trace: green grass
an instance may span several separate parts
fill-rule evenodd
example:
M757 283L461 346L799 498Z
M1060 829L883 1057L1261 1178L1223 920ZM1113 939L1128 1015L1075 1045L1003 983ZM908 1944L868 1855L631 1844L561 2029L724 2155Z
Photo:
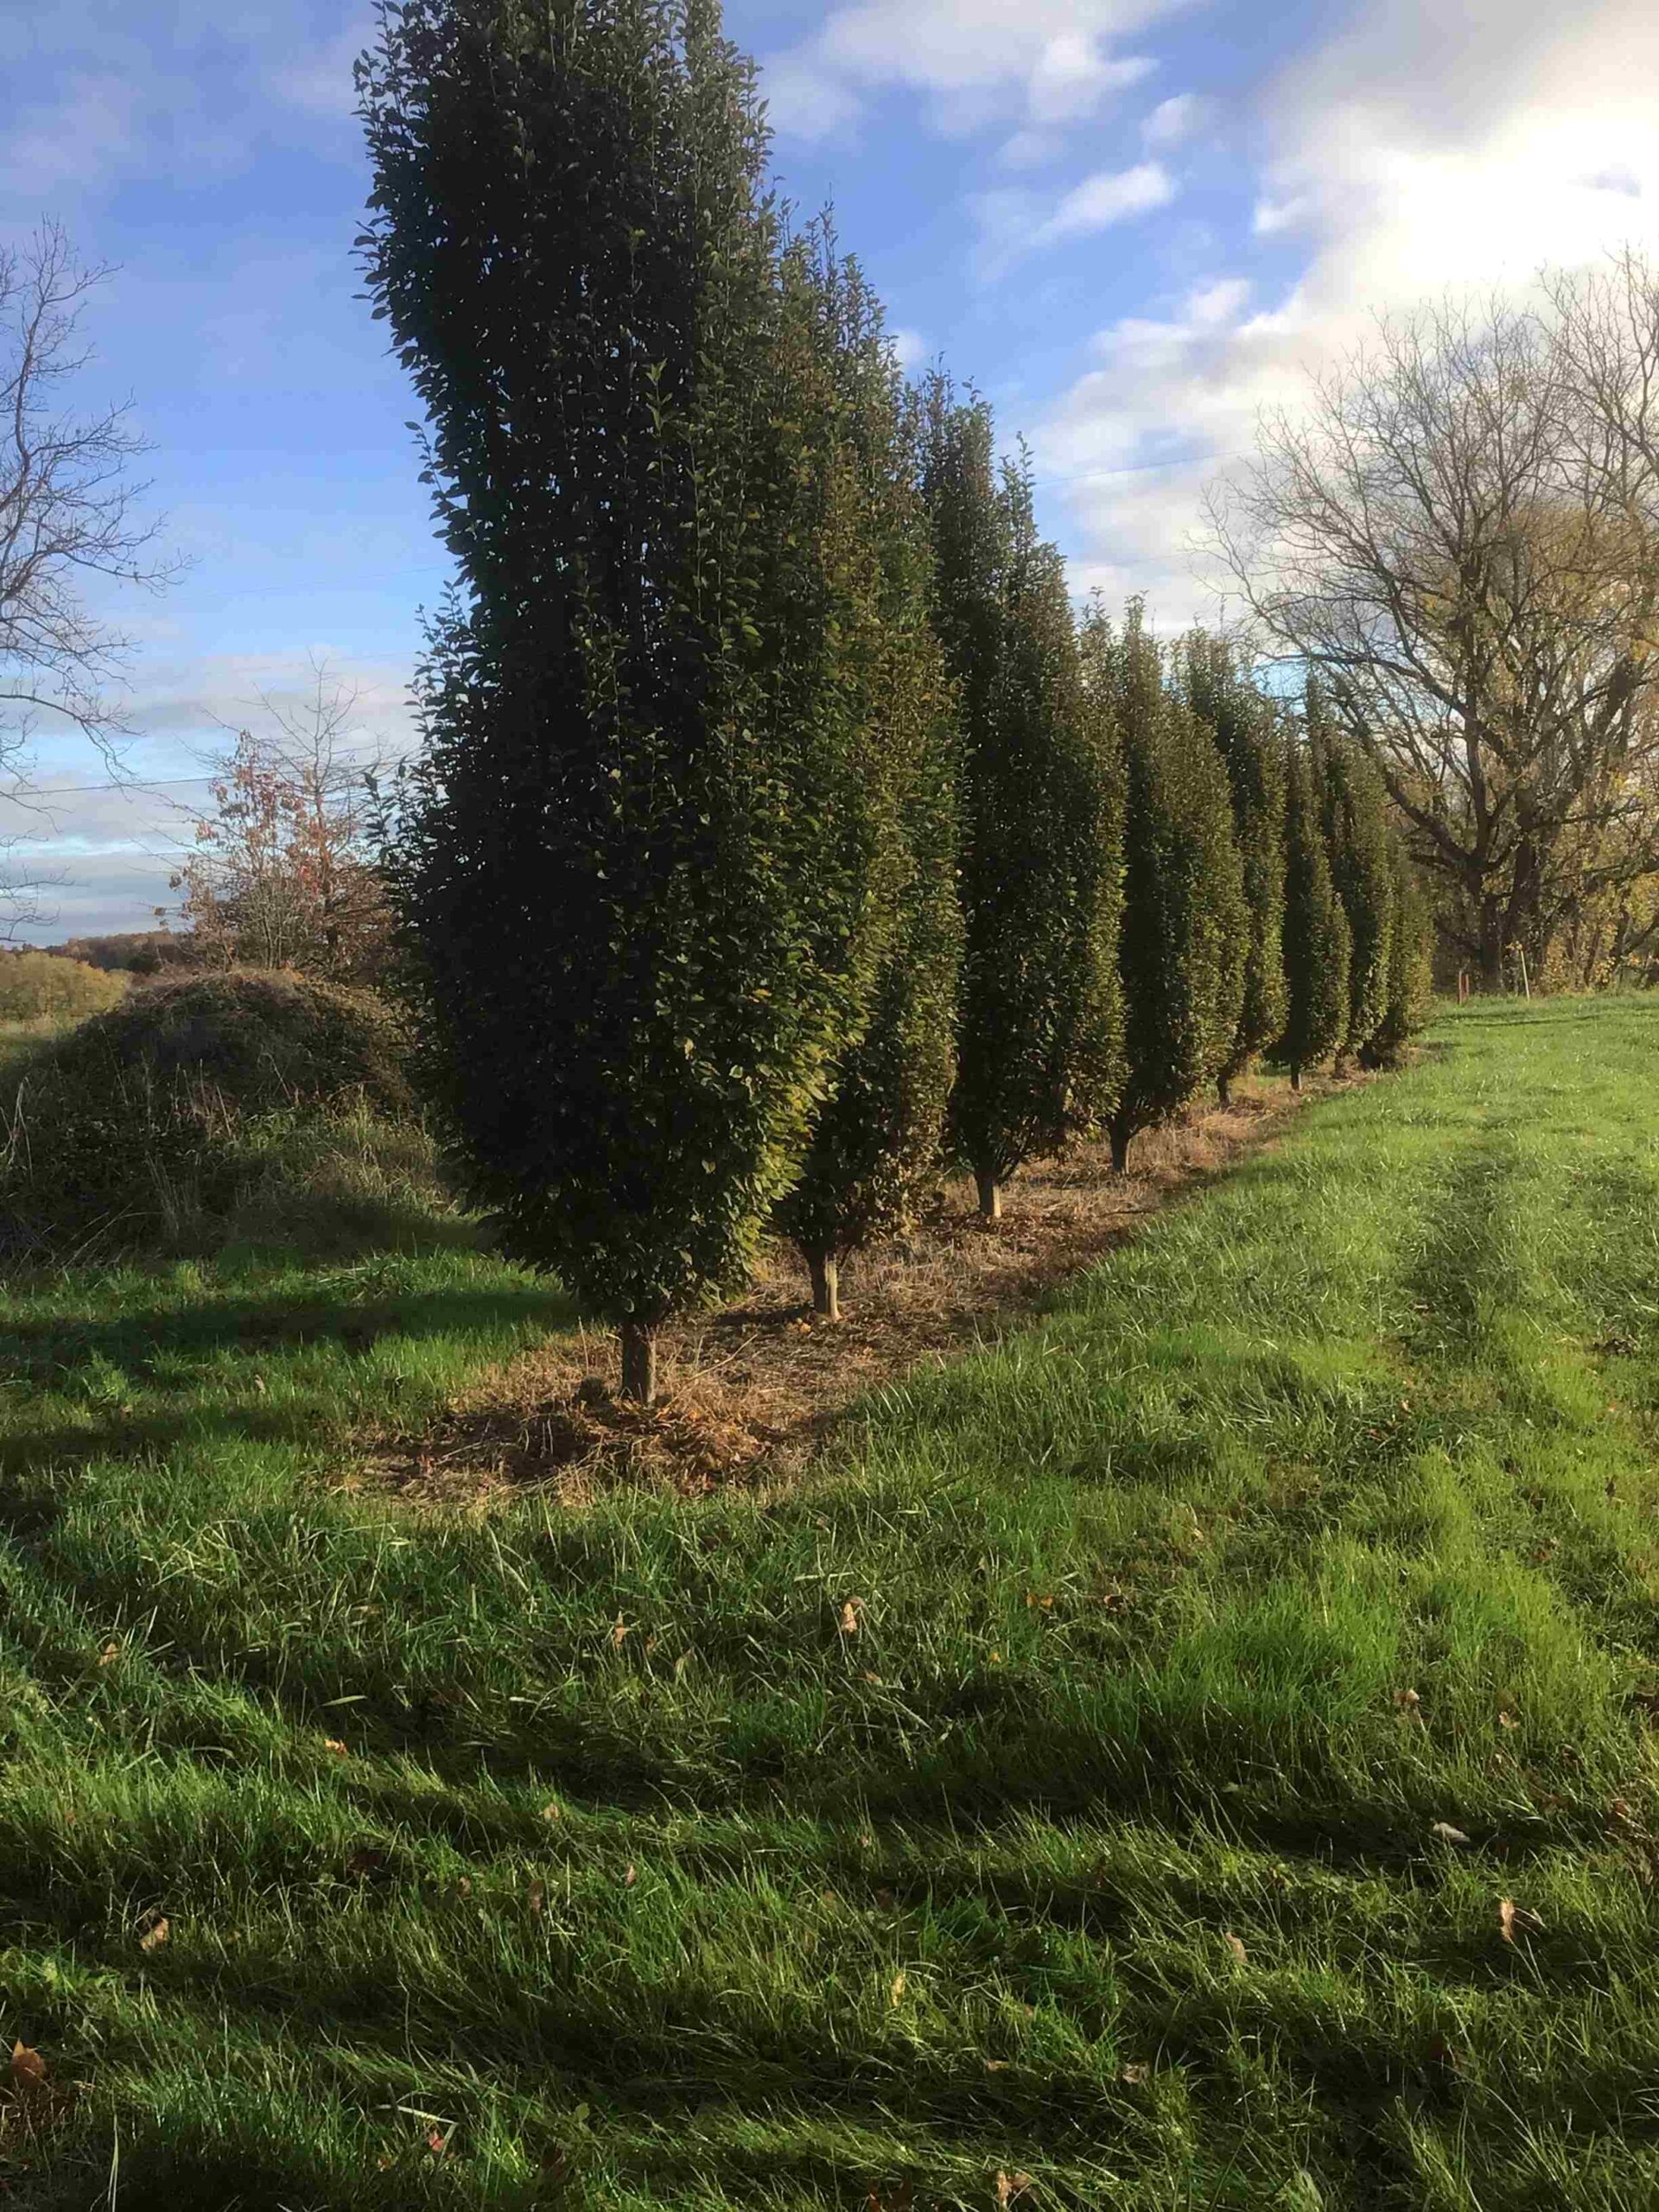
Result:
M1659 2203L1659 1791L1649 1726L1659 1702L1659 1004L1478 1006L1443 1020L1415 1070L1312 1109L1290 1138L1158 1222L1023 1334L871 1402L808 1486L780 1502L619 1496L580 1514L532 1497L488 1517L411 1518L332 1486L364 1422L417 1421L480 1367L568 1318L557 1294L442 1238L329 1262L245 1247L216 1262L33 1281L9 1300L0 1412L0 2031L41 2049L72 2094L40 2128L0 2126L0 2174L23 2206L591 2208L595 2212L984 2208L1029 2174L1032 2207L1606 2211Z

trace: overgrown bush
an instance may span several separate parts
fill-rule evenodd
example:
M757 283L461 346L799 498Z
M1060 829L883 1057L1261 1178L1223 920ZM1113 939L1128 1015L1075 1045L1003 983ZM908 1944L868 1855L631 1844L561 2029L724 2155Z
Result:
M104 1012L119 1003L127 994L128 977L107 972L84 962L32 950L0 953L0 1022L77 1021Z
M0 1248L19 1255L54 1256L92 1245L194 1244L227 1234L250 1192L271 1173L276 1137L357 1112L391 1121L413 1119L395 1020L369 996L290 976L235 972L155 986L40 1048L11 1069L0 1107Z

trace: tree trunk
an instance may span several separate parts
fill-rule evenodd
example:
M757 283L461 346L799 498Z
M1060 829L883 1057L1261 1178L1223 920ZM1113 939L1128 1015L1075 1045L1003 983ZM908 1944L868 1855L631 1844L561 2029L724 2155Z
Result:
M976 1171L978 1210L982 1218L996 1221L1001 1217L1001 1190L995 1174Z
M1229 1072L1224 1070L1219 1073L1217 1082L1218 1103L1224 1109L1230 1105L1230 1088L1231 1079Z
M1503 914L1495 897L1483 899L1480 928L1480 966L1483 988L1487 993L1501 994L1504 988L1503 962L1504 950Z
M624 1323L620 1329L622 1395L645 1407L654 1403L658 1395L657 1340L655 1331L638 1323Z
M1111 1164L1114 1172L1120 1174L1126 1173L1132 1132L1115 1122L1110 1126L1109 1134Z
M809 1254L807 1257L811 1281L813 1311L830 1322L840 1319L838 1300L838 1267L835 1255L825 1254Z
M1299 1065L1293 1065L1290 1072L1290 1087L1293 1092L1299 1093L1302 1090L1302 1067Z

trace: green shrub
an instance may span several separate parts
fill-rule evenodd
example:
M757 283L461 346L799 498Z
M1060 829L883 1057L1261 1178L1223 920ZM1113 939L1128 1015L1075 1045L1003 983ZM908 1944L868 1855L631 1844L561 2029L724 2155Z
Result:
M126 994L129 981L124 975L111 974L76 959L31 950L0 953L0 1022L77 1021L101 1013L118 1004Z
M145 990L22 1058L8 1077L0 1139L0 1249L45 1257L92 1244L195 1243L217 1237L271 1166L270 1130L324 1121L348 1109L410 1118L396 1024L384 1007L366 995L291 976L234 973L182 980Z

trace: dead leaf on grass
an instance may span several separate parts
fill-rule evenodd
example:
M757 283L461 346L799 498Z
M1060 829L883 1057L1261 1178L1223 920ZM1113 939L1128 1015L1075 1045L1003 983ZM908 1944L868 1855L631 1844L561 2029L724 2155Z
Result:
M1225 1941L1236 1963L1243 1965L1248 1963L1249 1955L1247 1948L1241 1938L1234 1931L1228 1930L1225 1936Z
M861 1598L853 1597L844 1601L840 1609L839 1617L840 1632L845 1637L852 1637L860 1633L861 1617L865 1610L865 1602Z
M632 1863L628 1864L623 1876L623 1886L630 1890L636 1885L638 1880L637 1867Z
M543 1916L545 1905L545 1885L539 1878L530 1883L526 1899L528 1910L533 1917L539 1918Z
M140 1948L146 1953L151 1953L166 1945L170 1936L170 1921L164 1916L157 1916L140 1937Z
M47 2087L48 2075L47 2063L39 2050L15 2039L10 2065L10 2082L13 2091L22 2098L43 2092Z
M1431 1832L1437 1839L1449 1845L1459 1847L1468 1847L1471 1840L1467 1834L1452 1824L1444 1821L1433 1823Z
M325 1738L323 1747L327 1752L334 1756L341 1758L349 1757L348 1747L343 1740L333 1738Z
M1008 2206L1028 2196L1034 2188L1034 2182L1030 2175L1022 2171L1009 2172L999 2171L995 2177L996 2200L999 2208Z
M623 1615L619 1613L609 1631L609 1641L613 1649L620 1650L623 1646L628 1633L628 1625Z
M1150 2081L1152 2069L1148 2062L1133 2062L1124 2065L1120 2073L1120 2081L1126 2085L1138 2087L1146 2085Z

